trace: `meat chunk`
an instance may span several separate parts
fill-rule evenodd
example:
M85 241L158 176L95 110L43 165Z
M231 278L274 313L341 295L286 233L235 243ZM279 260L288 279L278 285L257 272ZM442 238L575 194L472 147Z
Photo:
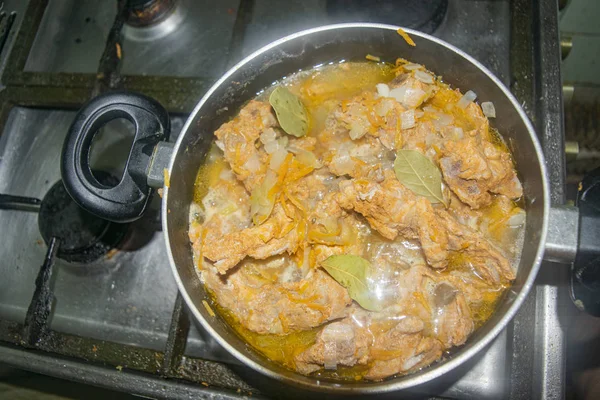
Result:
M433 319L435 336L443 344L446 349L463 344L474 329L474 323L465 296L453 286L447 283L443 282L436 286L433 299L435 317Z
M428 365L442 356L442 344L437 340L423 335L424 323L418 318L407 316L399 321L392 329L376 337L369 356L374 360L371 367L365 376L367 379L378 380L400 373L407 373Z
M243 182L246 188L250 191L259 185L266 172L268 155L262 148L258 149L258 140L261 134L266 130L277 126L277 122L270 105L264 102L252 100L245 106L233 120L224 124L214 132L218 140L217 144L223 151L226 159L239 180Z
M477 273L487 282L500 282L504 279L509 280L514 279L514 273L507 259L480 233L460 224L445 210L438 209L434 210L428 200L416 196L406 188L388 170L385 180L380 184L365 180L351 180L340 184L339 204L346 209L355 211L365 216L370 225L385 237L392 240L399 235L410 239L419 238L427 262L434 268L442 268L447 267L450 251L459 252L460 257L466 257Z
M364 216L372 227L388 239L393 240L399 235L410 239L419 238L423 251L428 262L433 268L444 268L447 263L447 237L445 231L440 227L430 202L425 199L416 196L402 185L395 177L391 171L386 171L384 181L380 184L365 179L355 180L340 183L340 194L337 201L344 209L356 211Z
M346 289L341 286L326 273L320 270L314 270L301 280L287 283L267 283L257 287L252 271L241 268L236 270L226 277L220 275L210 267L202 271L202 277L208 288L214 295L219 304L233 314L245 328L260 334L275 334L280 335L289 333L293 331L308 330L329 321L345 317L352 300L349 296Z
M479 277L490 284L496 284L513 280L515 276L514 272L508 260L480 233L468 227L457 222L446 210L435 210L440 222L448 233L448 241L449 249L455 251L453 263L455 267L471 267Z
M378 139L368 136L353 142L343 139L331 146L332 150L327 153L325 157L327 166L332 173L338 176L349 176L355 178L364 177L378 181L383 180L383 170L391 168L393 163L394 154L384 148Z
M232 176L231 179L221 179L209 189L202 201L202 206L194 203L191 207L196 211L192 214L193 219L190 225L189 235L196 261L202 259L202 250L204 242L212 242L227 234L247 228L251 224L249 197L243 185Z
M219 273L224 274L247 256L257 259L263 259L286 252L292 254L297 250L300 240L294 222L288 218L280 205L276 203L273 213L262 225L254 226L222 236L211 235L207 236L203 244L203 255L213 262Z
M333 322L324 327L318 335L316 343L307 350L299 354L294 361L299 372L306 374L316 371L324 367L327 369L335 369L339 366L345 366L350 367L356 365L363 365L367 363L369 355L369 348L372 341L372 335L367 328L366 324L360 325L355 321L356 317L349 317L337 322Z
M485 129L480 128L466 133L462 139L444 141L441 157L439 163L444 179L452 191L464 202L468 204L473 208L478 208L489 205L492 201L492 193L501 194L515 200L523 195L522 187L518 179L509 153L500 149L494 144L490 140L486 124Z

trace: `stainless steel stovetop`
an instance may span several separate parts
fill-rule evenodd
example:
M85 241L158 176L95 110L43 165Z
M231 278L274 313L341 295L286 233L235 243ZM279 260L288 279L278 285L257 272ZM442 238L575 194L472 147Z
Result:
M106 343L110 342L164 353L172 327L173 311L178 300L177 289L169 267L158 215L159 199L155 199L149 213L130 228L135 234L116 251L90 264L77 265L57 259L53 274L54 308L48 327L53 331ZM344 19L343 13L333 15L330 7L335 1L315 0L293 1L180 0L180 6L170 18L151 28L123 27L121 75L201 77L208 81L216 80L232 63L270 41L294 31ZM545 395L562 397L564 382L564 342L559 310L566 283L566 268L545 266L534 291L513 323L481 354L464 366L434 383L414 390L421 395L467 399L496 398L528 398ZM531 74L515 69L524 62L514 60L523 53L537 59L516 36L516 27L526 16L555 18L550 1L541 1L537 10L525 1L491 0L487 1L449 0L444 18L433 33L477 58L518 94L540 127L543 104L533 103L531 93L550 91L548 71L529 65ZM59 162L62 143L75 111L62 108L57 100L49 107L40 102L38 107L12 106L0 137L0 193L41 198L60 177ZM116 14L116 1L50 0L47 5L24 67L24 72L95 74ZM0 320L9 324L23 324L34 292L36 277L48 247L39 233L36 213L0 209ZM183 363L193 359L217 361L206 365L227 375L222 388L210 381L211 390L190 380L178 383L180 391L162 392L121 382L112 387L152 396L179 396L186 393L236 397L235 388L270 393L263 382L252 375L193 322L184 345ZM93 154L96 167L117 172L128 139L126 123L116 121L106 126ZM0 335L0 359L25 368L97 384L113 386L87 375L53 372L52 367L41 367L55 358L67 369L63 358L37 350L27 350L28 357L44 353L45 361L20 356L19 347L4 346ZM4 11L16 11L15 23L1 56L4 70L18 30L29 1L4 1ZM544 125L548 131L540 132L547 151L562 140L560 109L557 126ZM118 354L100 368L123 374L137 369L126 360L119 362ZM94 351L69 355L74 366L96 362ZM173 113L171 141L175 141L186 115ZM552 40L552 27L540 26L539 40ZM163 379L148 374L128 377L143 382ZM562 194L560 180L554 187L554 200L560 203ZM550 166L560 178L560 162L552 161ZM560 154L546 154L560 160ZM241 30L240 18L246 21Z

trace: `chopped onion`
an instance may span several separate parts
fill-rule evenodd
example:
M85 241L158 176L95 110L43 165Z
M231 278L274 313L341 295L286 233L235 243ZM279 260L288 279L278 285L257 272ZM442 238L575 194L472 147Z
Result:
M270 165L269 163L269 168L274 171L278 171L281 166L283 163L288 153L284 148L281 147L275 151L271 156Z
M276 141L272 141L265 144L264 143L264 147L265 151L269 154L272 154L279 149L279 143Z
M393 109L395 101L392 99L382 99L375 105L374 110L379 117L383 117L387 116L388 112Z
M224 151L224 145L222 141L218 140L216 140L215 143L218 148L223 151Z
M413 63L408 63L410 64L406 64L403 66L405 70L412 71L410 70L415 70L419 69L423 67L422 65Z
M416 70L414 73L415 78L424 83L429 84L433 84L434 82L433 77L428 73L424 71L420 70Z
M425 144L428 146L430 146L438 141L438 137L436 134L432 133L428 133L425 138ZM435 148L434 150L433 148L434 152L433 154L435 154Z
M234 178L233 172L228 168L224 168L219 175L219 178L222 180L233 180Z
M361 121L353 121L351 124L351 128L349 132L349 135L352 140L355 140L360 138L364 136L367 132L367 128L364 127L360 122Z
M465 108L477 98L477 95L472 91L470 90L465 93L457 103L458 107L463 109Z
M524 224L526 219L526 215L524 211L520 209L514 214L509 218L508 223L507 223L509 227L515 228L520 226Z
M391 97L395 99L399 102L403 103L404 101L405 96L407 88L404 85L390 90L388 96L389 97Z
M453 122L454 118L451 115L443 113L436 113L436 115L437 119L433 121L434 125L438 127L444 127L449 125Z
M423 106L423 111L431 113L437 113L441 111L438 108L428 105L424 107Z
M415 119L414 110L409 110L400 114L401 120L401 128L403 129L407 129L411 128L415 126Z
M455 127L453 130L453 132L455 139L460 140L464 138L464 134L463 129L459 127Z
M310 151L290 146L288 150L296 155L299 162L304 165L310 167L315 168L319 168L322 166L318 161L314 153Z
M245 163L244 162L243 168L248 170L252 172L256 172L260 170L260 161L256 153L253 153L248 159Z
M284 149L287 146L288 142L288 138L284 136L276 140L271 141L265 144L264 147L265 151L269 154L273 154L275 152L280 149Z
M390 89L388 85L383 83L380 83L376 85L376 86L378 94L383 97L388 97L389 95Z
M351 173L355 165L355 163L347 153L340 151L334 156L331 162L330 167L334 168L342 174L347 174Z
M415 117L417 118L421 118L424 114L424 112L420 110L416 110L415 113Z
M489 118L494 118L496 117L496 113L494 105L492 102L484 102L480 104L484 115Z
M277 182L277 176L273 171L269 170L262 182L258 187L254 188L250 196L251 208L251 213L254 223L258 225L264 222L268 218L272 211L275 200L275 196L269 196L268 194Z
M360 200L362 200L371 201L375 194L376 194L378 187L374 185L368 192L364 193L358 192L358 196Z
M404 97L403 104L408 107L412 108L416 108L421 104L424 99L426 93L423 90L419 89L407 88L405 92Z
M260 136L260 141L265 145L269 143L274 142L276 139L277 134L275 130L271 128L267 128Z

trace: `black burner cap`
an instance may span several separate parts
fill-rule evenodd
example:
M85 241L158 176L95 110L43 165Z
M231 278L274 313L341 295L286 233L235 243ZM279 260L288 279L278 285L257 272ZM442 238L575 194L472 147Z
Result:
M127 0L126 5L126 23L131 26L140 27L147 27L158 23L164 20L172 13L176 6L178 0Z
M72 199L64 187L63 183L60 181L52 186L42 201L38 217L38 226L44 240L48 245L52 237L60 238L60 246L57 257L71 262L86 263L96 260L116 246L123 237L129 225L114 223L100 218L80 208ZM109 175L96 172L95 176L102 177L101 182L108 184L116 179Z

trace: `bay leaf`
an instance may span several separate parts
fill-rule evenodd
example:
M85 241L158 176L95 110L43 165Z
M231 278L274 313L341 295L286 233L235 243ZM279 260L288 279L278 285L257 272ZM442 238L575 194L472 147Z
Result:
M433 203L442 203L446 205L442 190L442 177L441 172L437 166L427 157L420 152L415 150L398 150L394 164L394 168L397 179L406 187L416 194L427 198Z
M322 267L328 272L330 276L347 289L350 296L355 301L362 307L371 311L379 311L381 306L370 289L367 281L371 269L371 265L369 261L359 256L351 255L335 255L329 257L321 263Z
M309 125L308 113L304 105L300 99L286 88L282 86L278 86L273 91L269 97L269 102L275 111L279 124L284 131L289 134L297 137L301 137L307 134Z

